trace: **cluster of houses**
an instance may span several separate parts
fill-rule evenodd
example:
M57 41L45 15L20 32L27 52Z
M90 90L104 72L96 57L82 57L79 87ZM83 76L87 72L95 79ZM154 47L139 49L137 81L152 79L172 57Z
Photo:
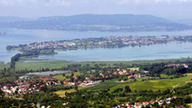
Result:
M24 94L31 93L35 91L40 91L40 88L45 86L46 85L60 85L62 83L59 79L58 81L52 78L43 78L33 79L33 77L31 76L22 76L18 78L21 79L12 83L14 84L11 85L9 84L1 87L1 90L6 94L10 95L16 93L20 94ZM107 75L105 72L101 70L99 72L101 77L106 78L111 78L113 76L117 76L117 75L129 77L127 78L136 78L134 79L140 78L145 76L140 74L142 73L136 73L134 72L139 71L139 68L128 68L126 69L118 69L114 72L110 71L107 71ZM90 86L95 85L101 82L101 79L98 77L96 77L92 75L90 76L85 77L84 81L79 81L73 82L67 79L63 81L63 84L70 86L80 85L81 86ZM77 79L77 76L75 75L72 77L75 79ZM97 80L98 81L93 81L93 79ZM41 83L39 82L43 82L43 84ZM24 81L21 81L22 80ZM26 81L27 80L29 81Z
M100 80L98 81L93 81L89 78L91 77L86 77L84 81L79 85L84 86L90 86L95 85L101 82Z
M176 97L178 96L172 96L174 97L170 97L162 100L157 100L146 102L137 102L133 104L130 102L129 102L122 104L116 106L115 108L140 108L148 106L153 107L151 106L155 103L158 103L159 106L162 106L165 102L167 104L171 104L171 100L174 99L178 98Z
M25 94L33 91L34 90L38 90L35 88L29 88L30 85L31 84L26 81L21 82L23 81L16 81L11 84L8 84L2 87L1 88L2 91L7 95L11 95L17 92L17 93L21 94Z
M37 79L31 79L30 81L22 80L24 81L19 80L15 81L11 84L7 84L7 85L1 87L1 90L7 95L12 95L16 93L17 94L24 94L31 93L37 91L37 92L40 91L40 88L45 86L44 84L40 84L41 81L45 83L46 85L50 85L55 84L55 85L59 84L59 81L55 81L54 79L50 78L41 78ZM29 78L29 76L25 76L25 78ZM38 83L36 82L38 79Z
M72 82L67 79L62 82L65 84L71 86L77 85L84 86L90 86L98 84L98 83L102 81L98 80L100 81L93 81L92 82L91 77L93 77L95 76L91 76L89 77L85 77L85 80L83 81ZM74 75L73 78L77 79L77 76Z
M176 63L178 64L169 64L164 67L167 67L172 68L170 67L177 68L183 66L183 67L188 68L189 67L188 64L183 63L185 64Z
M7 46L7 49L12 49L21 48L25 50L40 49L67 49L73 46L77 48L84 48L88 46L91 48L96 47L101 47L109 45L109 43L113 45L118 46L120 41L121 43L119 44L124 44L125 46L138 45L147 45L154 44L158 42L163 43L169 42L182 41L185 40L186 42L189 37L183 37L182 36L182 40L180 40L181 37L173 37L175 38L168 36L149 36L145 37L137 36L132 36L128 37L124 36L109 36L111 37L93 38L82 39L64 40L57 41L41 42L39 43L35 42L28 45L24 45L14 46L16 45L11 46Z
M114 72L114 75L129 76L127 77L130 79L132 78L135 79L143 77L146 77L147 79L147 76L143 75L140 73L134 73L139 71L139 68L128 68L126 69L120 69L122 70L118 69L117 68L117 72Z

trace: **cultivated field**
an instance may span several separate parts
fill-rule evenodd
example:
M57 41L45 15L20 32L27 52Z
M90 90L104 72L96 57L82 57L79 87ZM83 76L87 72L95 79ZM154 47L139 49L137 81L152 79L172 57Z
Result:
M57 75L53 77L54 79L61 80L67 79L66 76L69 76L70 77L72 73L66 73L65 76L61 75ZM82 74L83 73L77 72L76 72L73 74L78 76Z
M73 62L62 60L43 60L39 62L36 62L24 63L23 60L37 60L35 59L23 59L19 62L16 63L16 68L17 70L24 69L31 69L35 70L43 68L50 68L50 69L54 68L58 68L65 67L71 64L79 64L83 65L88 64L92 65L92 66L96 64L106 64L112 66L114 65L112 64L119 64L121 63L130 65L134 64L138 64L153 63L170 62L170 61L173 62L180 60L178 61L183 61L192 60L192 58L184 58L180 59L166 59L162 60L164 59L156 60L146 60L130 61L98 61L82 62ZM8 67L11 65L9 64L3 65L5 64L1 63L0 64L0 69L3 69L4 67Z

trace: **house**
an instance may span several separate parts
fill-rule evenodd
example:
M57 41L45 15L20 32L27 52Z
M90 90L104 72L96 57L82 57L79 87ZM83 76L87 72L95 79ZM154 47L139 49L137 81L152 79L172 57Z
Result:
M38 80L45 82L50 81L54 81L54 79L52 78L39 78Z
M184 67L187 68L188 68L188 65L187 64L183 64Z
M134 75L129 75L128 78L134 78Z
M75 75L72 77L75 79L77 79L77 76Z
M149 71L144 70L143 73L149 73Z
M121 82L126 82L123 80L121 80Z
M133 108L133 106L131 102L128 102L124 105L128 108Z
M122 75L123 73L123 71L119 71L119 74Z
M70 81L67 79L62 82L65 84L66 84Z
M116 72L112 73L117 76L119 74Z
M122 72L125 73L128 71L126 69L122 69Z
M103 74L100 75L104 78L105 78L105 75Z
M178 96L173 96L174 99L178 98L176 97Z
M134 107L137 108L141 108L142 106L142 104L140 103L135 103Z
M150 104L148 103L150 102L143 102L143 106L145 107Z
M135 74L134 75L135 78L140 78L141 76L141 74L139 73Z

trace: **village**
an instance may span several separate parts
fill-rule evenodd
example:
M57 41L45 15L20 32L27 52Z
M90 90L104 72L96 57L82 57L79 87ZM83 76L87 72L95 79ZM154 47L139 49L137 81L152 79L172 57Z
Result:
M143 36L145 37L137 36L131 36L127 37L121 36L111 36L109 37L91 38L80 39L66 40L55 41L37 42L31 43L28 45L26 44L17 46L15 45L9 45L6 47L8 51L9 50L15 50L13 49L24 51L32 50L37 49L49 50L56 49L60 49L69 50L74 49L93 48L112 48L130 46L134 46L149 45L165 43L170 42L191 42L192 40L192 36Z
M71 77L75 80L67 79L66 79L63 81L51 78L40 78L34 79L33 76L29 76L25 75L26 76L20 76L18 80L11 83L9 83L6 85L1 86L1 90L8 96L16 94L25 94L34 92L38 92L42 89L41 88L45 86L58 85L63 86L61 85L74 86L93 86L101 82L102 79L112 79L112 76L124 76L128 77L125 79L135 79L143 77L148 78L147 76L143 75L140 73L134 73L139 71L139 68L130 68L126 69L116 69L118 70L114 72L110 71L105 72L101 70L100 69L99 74L100 78L93 75L87 76L86 75L83 81L77 80L76 80L78 76L74 75ZM121 78L120 82L124 82L126 80L122 79Z
M171 100L174 99L178 98L176 97L178 96L172 96L174 97L170 97L165 99L159 100L155 100L147 102L135 102L134 104L130 102L127 102L123 104L118 105L114 108L142 108L148 106L152 108L155 103L156 103L160 106L165 107L164 104L171 104ZM175 107L178 108L192 108L189 106L185 107Z
M16 97L21 99L24 98L25 93L26 94L30 94L35 92L39 92L48 88L46 87L52 87L56 86L62 88L58 90L66 90L65 86L67 89L71 89L76 87L79 86L86 87L90 87L95 86L108 80L114 80L119 83L130 82L139 80L140 81L144 79L149 80L152 78L149 74L150 71L146 70L142 70L138 67L134 67L130 68L131 67L128 68L107 69L94 70L92 69L88 70L86 74L81 74L81 72L78 72L62 73L51 76L50 75L44 76L39 75L38 78L37 78L32 75L28 75L20 76L19 79L11 83L9 83L5 85L0 85L1 89L4 93L6 97ZM134 103L128 102L124 104L117 105L115 108L140 108L144 106L150 106L157 102L160 107L163 103L170 104L172 99L178 98L176 97L178 96L175 96L161 100L157 100L146 102L136 102ZM186 68L187 69L189 67L187 63L170 63L165 65L164 64L165 68L172 68L176 69L180 67ZM65 79L64 80L60 80L54 77L59 75L65 77ZM70 103L64 103L64 106L68 104ZM45 108L45 106L40 107ZM34 106L38 106L38 104L36 105ZM46 107L50 108L50 106ZM78 74L75 73L80 73ZM177 107L180 108L182 107Z
M116 81L123 82L124 82L128 80L128 79L132 79L135 80L139 78L147 79L151 77L149 76L144 75L150 72L148 71L142 70L142 71L137 67L133 68L121 69L111 70L106 70L108 71L100 70L99 69L98 74L97 76L93 75L89 75L83 76L80 78L79 77L81 76L71 73L71 75L66 77L68 77L69 78L62 81L62 80L51 78L40 78L34 79L33 76L29 75L21 76L20 75L19 80L13 82L6 85L2 85L0 86L2 91L7 95L20 94L25 94L35 92L39 92L42 87L47 86L56 85L63 86L61 85L74 86L93 86L101 82L103 82L103 80L109 80L117 78L119 79ZM183 64L177 63L179 64L169 64L165 65L165 67L170 68L176 68L181 67L188 68L188 64L184 63ZM95 73L97 71L93 70L91 70L87 72L89 73L92 71L92 73Z

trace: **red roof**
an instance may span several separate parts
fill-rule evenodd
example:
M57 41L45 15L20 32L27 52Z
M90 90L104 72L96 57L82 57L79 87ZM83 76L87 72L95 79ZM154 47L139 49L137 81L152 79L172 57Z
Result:
M103 74L100 75L104 78L106 76Z
M134 75L130 75L130 76L127 77L130 78L134 77Z
M138 107L140 106L140 103L136 103L135 106Z
M49 80L55 80L51 78L40 78L38 79L45 82Z
M42 85L39 87L44 87L46 85Z
M74 75L73 78L77 79L77 76Z
M118 73L116 72L114 72L114 75L118 75Z

